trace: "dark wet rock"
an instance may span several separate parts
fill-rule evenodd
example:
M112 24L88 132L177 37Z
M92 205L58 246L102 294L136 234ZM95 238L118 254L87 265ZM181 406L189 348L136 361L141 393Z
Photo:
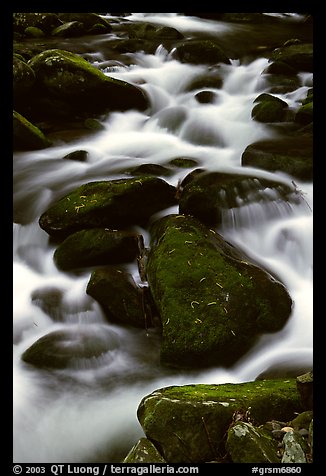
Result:
M93 229L81 230L71 234L56 248L54 255L54 260L58 268L62 270L71 270L85 267L130 262L136 259L139 253L139 243L142 236L135 232L112 230L101 228L95 228Z
M302 134L299 133L292 136L287 136L266 140L262 140L249 145L242 154L242 165L247 166L260 168L272 172L283 172L300 180L307 181L311 181L313 176L313 142L312 133Z
M281 462L284 463L294 463L298 464L303 463L307 463L305 452L303 448L305 447L305 442L302 436L297 433L293 431L294 432L288 432L284 435L283 440L284 450Z
M141 289L136 284L131 274L123 270L110 267L106 267L93 271L85 292L98 302L102 308L109 321L121 324L125 324L143 328L150 327L151 323L146 320L146 316L144 310L143 294Z
M199 64L214 64L221 63L230 64L230 61L219 44L212 40L204 39L192 39L188 40L182 41L175 43L174 56L180 61L184 63Z
M83 23L76 21L70 21L72 22L67 22L55 28L52 32L52 36L69 38L74 37L81 36L86 33Z
M63 297L63 290L53 287L46 287L44 288L36 289L31 296L31 301L40 308L55 321L64 321L61 305Z
M175 367L187 368L202 367L212 365L231 365L253 345L260 334L279 331L286 322L291 312L292 302L286 288L261 269L248 262L246 257L214 231L207 228L194 218L182 215L167 215L153 224L151 231L151 243L146 270L149 286L156 306L160 315L163 328L161 352L161 360L163 364Z
M32 68L18 55L13 55L13 96L16 101L17 102L21 96L28 93L31 89L35 82L35 74Z
M144 39L153 41L165 39L174 40L180 39L184 37L178 30L172 27L155 25L145 22L138 22L136 23L126 24L126 28L130 39Z
M106 33L111 32L112 28L108 20L95 13L88 13L84 12L82 13L59 13L58 18L64 23L78 22L82 24L84 29L84 33L100 32ZM97 30L98 24L103 28Z
M223 80L221 76L216 72L212 72L206 71L208 72L204 75L199 75L192 79L191 80L187 85L185 89L187 91L192 91L197 89L210 88L214 88L218 89L222 88L223 84Z
M187 214L194 216L204 223L211 226L221 224L225 213L232 209L236 209L251 203L264 201L266 203L280 200L284 200L296 203L300 200L300 196L296 194L294 186L289 186L279 182L262 178L252 175L245 175L231 174L216 172L206 172L199 169L191 173L181 184L181 193L179 203L179 209L180 213Z
M42 214L39 221L41 227L50 235L56 237L65 237L74 232L83 229L101 227L114 229L126 227L137 224L145 224L153 214L176 203L175 188L160 178L147 176L133 178L108 181L91 182L80 186L58 201Z
M14 30L24 34L25 29L29 27L36 27L49 34L52 30L54 28L62 24L56 13L13 13L13 26Z
M168 176L172 175L172 171L168 168L158 164L142 164L129 170L127 172L135 176L145 176L143 175L152 176Z
M174 167L185 168L190 168L198 166L198 160L196 159L185 157L177 157L179 158L172 159L169 163L170 165Z
M279 48L275 49L272 53L271 57L271 61L281 61L294 69L298 72L305 71L309 72L313 72L313 43L305 43L294 43L286 44Z
M41 149L46 148L52 145L51 141L49 140L39 128L28 120L24 116L20 114L16 111L13 111L13 146L14 150L28 150Z
M63 159L68 160L75 160L73 161L83 162L87 161L88 153L86 150L77 150L63 156Z
M119 338L114 332L105 326L101 325L94 326L88 325L75 325L68 328L57 330L45 335L32 344L22 355L22 360L27 363L42 369L63 369L68 368L79 369L88 368L96 366L96 360L104 357L109 363L113 358L113 352L119 345Z
M301 375L297 377L296 382L297 380L297 387L301 397L302 403L305 409L309 410L313 409L313 373L312 371Z

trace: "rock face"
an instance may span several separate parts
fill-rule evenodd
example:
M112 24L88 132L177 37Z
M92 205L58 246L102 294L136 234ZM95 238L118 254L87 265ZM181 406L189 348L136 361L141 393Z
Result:
M216 460L219 454L224 454L224 438L229 427L239 415L243 417L249 416L255 425L260 425L270 418L275 418L285 421L291 419L295 412L301 410L300 398L296 390L295 379L284 380L280 379L238 384L206 385L202 384L168 387L157 390L143 398L138 408L138 419L148 439L153 442L168 463L201 463ZM269 451L265 449L269 456L265 461L277 462ZM265 445L260 445L260 452L259 461L263 461L262 449Z
M212 365L231 365L251 347L259 335L280 330L286 322L291 312L292 301L285 287L261 269L248 262L245 257L213 230L208 229L193 217L181 215L168 215L157 221L152 228L151 247L146 268L148 283L162 322L161 363L176 367L191 368Z
M93 182L87 183L74 190L57 202L41 215L39 222L40 226L51 236L63 238L74 232L82 229L103 227L108 228L122 228L137 224L141 225L148 221L151 215L176 203L175 194L175 188L159 178L153 177L138 177L138 178Z

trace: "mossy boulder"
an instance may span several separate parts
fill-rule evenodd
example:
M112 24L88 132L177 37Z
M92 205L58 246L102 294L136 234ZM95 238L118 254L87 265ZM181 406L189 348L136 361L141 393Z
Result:
M135 260L139 253L139 244L142 236L135 232L112 230L100 228L81 230L71 234L56 248L54 255L54 260L58 268L66 271L85 267L129 262Z
M253 424L260 425L274 417L282 421L290 420L295 413L301 409L300 400L296 389L295 379L278 379L236 384L229 383L216 385L202 384L166 387L156 390L143 398L139 405L137 413L138 419L148 439L153 442L168 463L203 463L216 460L218 454L225 454L225 441L227 430L233 422L235 415L244 415L249 414Z
M141 88L121 80L109 77L80 56L64 50L56 49L50 49L35 56L27 63L35 72L39 96L35 95L33 107L38 109L38 113L73 117L95 113L101 113L111 110L125 110L130 109L145 110L149 105L148 98ZM57 112L58 104L61 104L61 110Z
M174 54L177 59L183 63L202 64L214 64L221 63L230 64L230 59L226 55L223 50L218 43L210 39L189 39L191 40L186 40L175 43L175 47Z
M166 463L165 459L161 455L158 450L155 446L149 439L145 438L140 438L138 442L134 445L122 462L123 463Z
M313 177L313 142L312 133L298 133L291 136L281 136L277 138L258 141L247 146L242 155L241 161L243 166L257 167L272 172L283 172L300 180L305 181L311 181Z
M144 310L143 301L143 295L141 290L136 284L131 274L121 269L108 267L93 270L85 292L98 302L101 306L107 318L111 322L115 322L121 324L127 324L143 328L148 327Z
M233 463L279 463L280 461L277 454L277 442L270 437L267 432L260 428L255 427L250 423L242 421L235 424L228 430L227 435L226 448L230 456Z
M103 325L99 325L93 326L89 325L77 325L51 332L40 338L24 351L21 358L24 362L43 369L58 369L71 368L75 369L84 368L88 368L96 366L96 360L104 357L108 362L113 359L114 351L119 345L119 338L112 330Z
M41 215L39 222L40 226L51 236L63 238L76 231L88 228L109 228L113 229L145 224L153 214L176 203L175 188L160 178L147 176L128 179L120 179L109 181L90 182L80 186L59 200Z
M281 61L289 66L293 68L298 72L305 71L309 72L313 72L313 44L311 43L292 42L286 44L281 47L274 50L271 55L270 60L273 61Z
M294 187L275 181L251 175L201 171L197 169L194 173L189 174L184 180L181 185L182 189L179 202L179 209L180 213L192 215L204 223L212 226L221 224L224 216L231 209L236 209L254 202L270 202L280 200L285 200L292 203L296 203L301 199L295 192Z
M265 123L274 122L279 122L283 121L286 117L286 110L289 108L286 102L270 94L263 93L255 99L254 103L258 103L253 107L251 114L252 118L257 121Z
M42 149L48 147L52 145L51 141L47 139L44 133L35 125L28 120L22 115L16 111L13 111L13 150L29 150Z
M146 270L149 286L162 323L161 363L175 367L187 368L202 367L212 365L230 365L247 352L261 334L281 330L291 313L292 301L285 287L260 268L248 262L247 258L214 231L209 229L193 217L181 215L168 215L155 222L151 230L151 241Z

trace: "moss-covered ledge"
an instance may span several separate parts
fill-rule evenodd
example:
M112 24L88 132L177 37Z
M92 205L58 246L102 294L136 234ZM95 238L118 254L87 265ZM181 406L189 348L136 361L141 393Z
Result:
M296 413L302 411L301 401L296 386L295 378L285 379L265 380L241 383L211 384L199 384L167 387L156 390L143 398L139 405L137 415L140 423L148 439L153 442L168 463L202 463L216 460L225 450L225 435L230 425L237 419L242 417L248 419L255 425L260 425L270 420L290 421Z
M279 282L275 280L265 271L249 262L248 258L216 232L208 228L195 218L183 215L168 215L155 222L151 229L151 241L146 270L149 286L155 303L161 318L163 330L162 336L161 357L162 364L183 368L202 367L212 365L230 365L247 352L261 334L279 331L286 322L291 313L292 301L285 287Z

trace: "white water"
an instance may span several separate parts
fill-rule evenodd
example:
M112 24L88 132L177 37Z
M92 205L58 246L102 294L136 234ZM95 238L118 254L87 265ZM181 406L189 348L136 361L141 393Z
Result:
M255 141L277 134L264 125L251 120L252 101L262 92L260 75L268 63L264 57L245 65L236 60L230 65L220 65L216 72L224 78L223 89L208 88L217 94L215 103L201 104L193 97L196 91L185 92L192 79L206 72L207 67L182 64L172 58L164 48L159 48L155 55L132 54L134 66L117 68L107 74L131 82L140 83L151 99L151 109L143 113L134 111L112 113L103 119L104 130L91 137L73 142L60 144L45 150L16 154L14 161L14 203L18 219L13 228L14 276L14 346L13 353L14 375L14 456L15 462L68 462L119 461L143 433L135 415L142 397L161 386L191 383L218 383L251 381L271 367L312 366L313 341L312 336L312 204L313 184L295 182L304 199L297 204L285 204L278 199L244 205L225 214L223 224L218 231L227 239L246 251L254 260L274 274L286 285L294 302L293 312L286 326L276 334L264 336L252 350L230 369L219 368L190 372L169 372L159 366L159 337L155 330L130 329L107 324L97 303L84 293L92 270L82 272L77 275L60 272L53 263L54 246L48 243L48 235L38 226L38 218L53 200L60 197L80 184L90 181L126 177L123 170L146 163L166 165L172 158L189 157L198 161L198 166L210 170L242 173L241 156L246 146ZM114 332L119 342L112 359L95 361L88 366L50 372L30 368L21 361L21 354L40 337L58 329L86 325L101 332L103 324ZM61 321L53 321L31 298L34 292L46 288L55 288L63 293L59 311ZM177 17L173 14L161 14L155 18L163 24L197 31L213 28L215 22L190 18ZM308 89L304 82L295 93L280 96L295 110ZM90 155L85 163L62 160L63 156L77 149L86 149ZM272 178L291 185L293 177L246 168L258 176ZM175 185L192 169L176 169L172 176L164 179ZM130 266L137 282L136 266ZM147 230L142 230L147 244Z

